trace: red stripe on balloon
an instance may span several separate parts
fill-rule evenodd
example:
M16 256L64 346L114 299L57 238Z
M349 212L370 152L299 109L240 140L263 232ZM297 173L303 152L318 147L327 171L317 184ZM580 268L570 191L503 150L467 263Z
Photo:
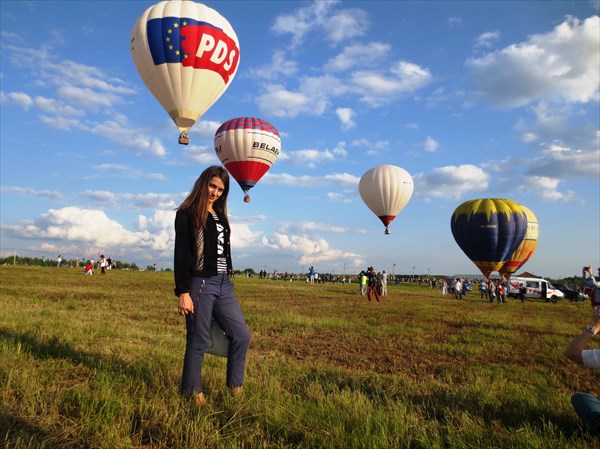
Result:
M394 220L396 216L394 215L381 215L383 216L379 216L379 218L383 223L386 227L387 226Z
M264 163L253 161L233 161L225 164L225 166L230 173L238 183L245 181L249 181L258 182L271 166Z

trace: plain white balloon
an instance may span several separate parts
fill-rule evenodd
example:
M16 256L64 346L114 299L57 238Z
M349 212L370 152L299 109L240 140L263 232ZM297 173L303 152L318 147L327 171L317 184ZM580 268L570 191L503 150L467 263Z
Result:
M361 197L370 210L379 218L386 227L385 234L390 234L389 225L395 218L405 207L411 199L414 189L413 178L407 171L400 167L392 165L381 165L373 168L364 173L359 182L359 192Z

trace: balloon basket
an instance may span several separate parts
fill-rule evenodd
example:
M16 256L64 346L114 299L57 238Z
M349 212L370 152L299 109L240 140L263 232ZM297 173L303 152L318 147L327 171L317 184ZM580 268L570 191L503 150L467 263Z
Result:
M387 235L391 234L391 230L388 228L386 228L385 231L385 235Z
M179 135L178 143L184 145L188 145L189 143L189 137L187 134L183 133Z
M250 196L246 194L244 197L244 201L245 203L249 203L250 201Z

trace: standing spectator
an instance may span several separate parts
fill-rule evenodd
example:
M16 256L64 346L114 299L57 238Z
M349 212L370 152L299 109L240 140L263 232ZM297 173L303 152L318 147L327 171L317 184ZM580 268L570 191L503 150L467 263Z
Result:
M455 298L458 299L462 300L463 292L463 286L461 281L460 278L456 278L456 281L454 289L455 293Z
M448 284L447 283L445 279L442 279L440 283L440 286L442 294L443 295L445 296L447 293Z
M520 299L523 304L524 302L526 291L527 290L523 283L520 283L519 288L519 299Z
M489 298L489 302L493 304L496 296L496 289L494 283L490 281L487 285L487 289Z
M386 271L384 269L381 276L382 286L382 296L387 296L387 285L388 275Z
M367 275L365 271L361 271L360 276L360 289L361 295L365 295L367 291L367 284L368 280Z
M100 255L99 262L101 270L101 274L105 274L106 272L106 260L104 255Z
M485 280L481 280L480 285L479 283L480 295L480 299L482 299L485 297L486 301L488 298Z
M57 265L55 266L59 267L61 266L62 260L62 256L60 255L58 255L57 260Z
M250 341L250 333L237 299L229 276L233 271L230 247L230 228L227 211L227 199L230 184L227 170L220 166L211 166L204 170L193 186L192 190L177 210L175 221L175 239L174 262L175 293L179 298L179 313L185 317L186 327L186 344L181 385L181 395L193 397L198 404L205 403L201 370L204 356L211 342L211 327L213 318L224 331L229 342L227 359L226 384L232 395L243 393L244 373L247 351Z
M595 350L585 349L590 340L600 331L600 315L594 312L591 325L583 329L581 333L573 339L565 351L565 356L579 364L592 369L595 373L600 373L600 350L596 349ZM581 418L587 430L594 436L600 436L600 400L591 394L581 392L577 392L571 396L571 402L577 415Z
M368 279L367 293L367 297L370 302L372 302L371 293L373 293L378 303L380 302L380 297L377 290L377 275L373 267L369 267L366 274Z
M592 292L590 296L591 298L591 305L595 308L600 306L600 284L595 278L594 279L592 265L582 268L582 281L583 287L591 288ZM598 271L600 278L600 267Z
M496 293L498 301L500 304L504 303L504 288L501 281L498 281L497 284L497 289Z
M315 271L313 266L312 265L309 269L309 281L311 285L314 284L315 280Z

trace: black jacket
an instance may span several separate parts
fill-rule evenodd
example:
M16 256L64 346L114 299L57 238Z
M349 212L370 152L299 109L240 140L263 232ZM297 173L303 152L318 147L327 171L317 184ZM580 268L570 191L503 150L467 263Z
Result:
M175 295L178 296L183 293L191 291L191 277L209 277L217 275L217 232L216 223L212 215L208 214L206 229L197 229L193 217L189 209L181 209L176 212L175 225L175 242L174 261ZM230 247L230 231L226 227L224 231L225 238L224 247L228 273L232 273L232 265ZM219 215L220 223L224 222Z

